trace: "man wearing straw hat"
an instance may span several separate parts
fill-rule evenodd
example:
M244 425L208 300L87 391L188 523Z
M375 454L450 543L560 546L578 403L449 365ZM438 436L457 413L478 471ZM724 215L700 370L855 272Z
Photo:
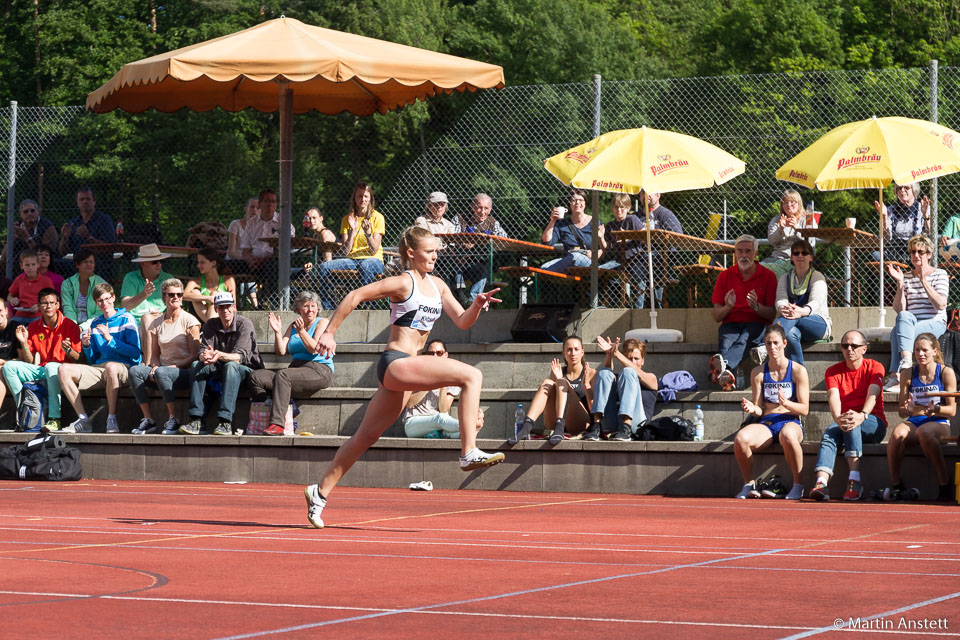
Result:
M130 261L139 264L139 268L125 275L121 287L121 304L141 325L141 343L146 344L144 328L163 313L165 306L160 288L157 283L161 283L173 277L162 269L162 260L169 258L170 254L162 253L156 244L152 243L141 246L138 251L138 256Z

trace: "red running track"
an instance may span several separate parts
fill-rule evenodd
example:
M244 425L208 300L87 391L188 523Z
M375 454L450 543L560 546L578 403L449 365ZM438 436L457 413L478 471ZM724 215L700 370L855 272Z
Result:
M960 507L922 503L825 503L616 495L450 491L412 492L404 490L338 488L324 514L326 530L307 529L302 486L86 481L60 484L0 482L0 614L6 638L387 638L398 640L440 637L737 638L850 637L851 631L868 638L960 637Z

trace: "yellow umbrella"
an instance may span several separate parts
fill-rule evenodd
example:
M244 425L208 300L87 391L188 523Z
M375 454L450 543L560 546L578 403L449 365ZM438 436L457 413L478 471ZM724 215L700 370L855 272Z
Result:
M745 172L745 163L727 152L701 139L675 132L642 127L643 128L612 131L545 160L545 168L565 184L587 189L621 193L638 193L642 190L653 193L659 193L706 188L724 183ZM651 310L651 328L657 331L650 236L649 205L644 197L644 206L647 235L648 275Z
M938 124L926 121L900 117L875 118L846 124L833 129L781 166L776 173L776 178L823 190L867 188L882 188L894 182L904 184L946 175L960 171L960 133Z
M927 121L900 117L873 118L846 124L833 129L781 166L776 173L776 178L812 188L831 190L870 188L878 188L878 202L882 202L882 189L892 183L905 184L960 172L960 133L938 124ZM879 327L884 326L884 281L883 272L884 236L881 220L880 239L881 267L880 272Z
M642 190L659 193L705 188L721 184L746 171L744 162L723 150L703 140L680 133L643 127L639 129L619 130L606 133L590 141L551 157L545 161L545 168L566 184L587 189L635 194Z
M127 64L109 82L87 96L87 108L99 113L119 108L133 113L152 108L169 113L183 108L204 111L219 107L230 112L251 108L267 112L280 111L280 229L287 228L291 217L292 183L292 114L314 110L327 114L346 112L361 116L382 113L440 93L504 87L502 67L439 53L308 25L294 19L282 17L239 32ZM289 235L280 233L279 261L280 285L286 309L289 292Z

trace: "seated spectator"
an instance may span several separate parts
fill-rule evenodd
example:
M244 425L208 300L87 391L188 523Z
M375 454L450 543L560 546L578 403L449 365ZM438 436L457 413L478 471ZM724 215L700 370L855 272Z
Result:
M269 323L274 335L275 353L280 356L290 353L291 363L287 368L275 371L262 368L250 373L251 398L261 402L272 395L272 407L269 427L264 430L263 435L284 436L284 418L291 401L292 394L309 394L326 388L331 384L334 364L332 356L316 354L317 339L328 324L328 319L319 317L319 300L317 295L310 291L302 291L293 302L293 308L299 315L283 333L279 317L270 312Z
M914 236L930 233L930 202L928 197L919 198L921 190L918 182L905 185L895 185L897 201L887 207L880 201L874 202L877 213L881 216L881 227L885 235L885 246L883 259L910 264L910 257L907 252L909 242ZM872 253L873 260L878 261L882 258L878 250Z
M911 357L915 336L924 332L932 333L938 338L946 331L946 308L949 291L949 277L945 271L930 265L934 243L924 235L916 235L908 241L908 249L912 270L905 275L896 265L888 265L888 271L897 283L893 304L897 316L890 335L891 351L891 364L884 386L884 390L897 390L900 384L900 369L910 369L913 364Z
M53 222L47 218L40 215L40 208L36 201L30 199L26 199L21 202L19 209L20 220L14 224L14 235L13 256L18 256L25 249L36 249L41 245L48 247L57 247L59 237ZM0 253L0 263L5 263L10 249L9 239Z
M604 226L607 249L603 256L609 260L597 266L601 269L621 269L627 274L633 287L641 288L646 279L647 264L646 254L643 250L643 244L637 240L619 240L613 235L613 231L640 230L644 228L644 224L637 215L630 211L631 201L629 194L617 193L611 200L611 208L615 219ZM637 308L642 307L642 292L636 303Z
M767 489L757 488L753 474L753 453L767 448L776 440L782 446L786 460L793 476L793 485L785 497L790 500L800 500L804 491L801 481L803 454L801 447L803 436L801 417L809 414L809 381L805 367L787 358L785 352L786 342L784 329L778 325L772 325L764 331L764 343L767 355L765 363L753 369L751 376L753 400L743 399L740 404L749 417L758 420L742 427L734 439L735 456L745 483L736 498L782 497L783 487L770 482Z
M919 498L919 491L906 488L901 477L901 464L907 447L919 444L925 456L934 468L939 486L936 501L953 502L955 491L944 459L940 438L951 435L950 418L956 415L956 403L953 397L943 398L927 396L932 392L955 392L957 388L956 374L951 368L944 365L937 336L930 333L920 333L915 340L913 352L915 363L909 373L901 382L898 400L899 417L906 419L893 428L887 447L887 454L891 485L883 493L884 500L892 501Z
M794 241L791 250L791 260L793 267L779 278L777 289L775 306L780 317L775 321L784 327L787 338L787 356L800 364L804 364L801 341L813 341L830 338L832 330L832 323L829 313L827 283L822 273L812 268L814 250L807 240L799 239Z
M231 221L228 227L228 243L227 258L231 260L244 260L243 245L245 228L250 219L259 216L260 210L258 197L253 197L248 199L247 204L244 209L245 214L243 218L235 219Z
M51 251L46 245L38 245L37 249L38 269L38 273L42 276L49 278L58 294L61 295L61 289L64 278L58 274L50 270L52 258Z
M163 425L162 435L176 435L179 431L180 423L176 416L175 393L177 389L186 389L190 387L190 375L199 350L201 324L193 315L182 309L184 285L179 279L171 278L162 282L161 289L165 305L164 313L147 328L147 342L144 346L143 364L131 367L129 373L131 389L144 417L132 431L134 435L154 433L158 427L150 409L148 387L160 390L168 411L168 419Z
M219 253L213 249L206 248L199 251L197 255L197 265L200 276L189 280L184 291L184 300L190 302L196 316L203 322L217 316L213 306L213 299L216 293L223 291L230 292L236 299L237 293L237 285L227 265Z
M243 227L243 238L241 242L241 253L249 269L258 276L264 289L268 291L275 287L278 278L277 265L274 248L264 238L279 238L279 217L277 212L278 200L277 194L271 189L267 188L261 191L258 198L259 210L259 216L247 218L246 223ZM290 238L295 237L295 228L291 223L290 228Z
M829 500L828 482L833 473L837 452L845 452L849 470L847 489L842 498L847 501L860 500L863 490L860 472L860 460L862 456L864 443L879 443L884 439L887 426L884 410L882 393L883 367L879 362L864 357L867 349L866 338L856 329L845 332L841 340L843 361L831 366L826 370L825 379L828 395L828 405L833 422L825 431L822 437L815 469L816 473L815 485L809 497L820 502Z
M88 187L81 187L76 194L79 214L63 225L60 235L59 253L62 257L69 253L75 253L84 244L99 244L116 242L116 230L114 221L111 217L96 210L96 203L92 189Z
M139 329L132 315L126 311L118 311L115 307L116 296L110 284L103 283L94 287L93 296L102 314L92 321L90 328L81 334L81 343L88 364L66 363L59 367L58 376L62 392L78 415L78 419L62 430L68 433L92 433L92 422L86 412L80 393L105 387L108 411L106 422L106 433L119 433L116 410L120 385L128 383L128 368L141 363L141 345Z
M47 277L39 274L39 265L37 252L32 249L26 249L20 255L19 261L22 273L15 278L8 291L7 303L16 311L11 321L20 324L27 325L40 318L40 312L38 304L38 295L41 290L53 287L52 281Z
M661 229L683 234L683 228L675 214L660 203L661 193L652 193L646 194L641 190L640 198L646 197L650 215L651 229ZM654 293L657 306L662 307L663 284L666 279L665 267L667 262L673 265L673 257L676 252L676 248L671 248L666 261L660 251L652 251L651 258L654 273L653 277L656 285ZM636 302L636 308L645 308L645 298L649 288L646 282L648 273L648 267L645 260L640 271L642 275L641 279L637 281L638 295ZM645 229L645 213L638 210L638 216L641 220L641 224ZM641 245L645 249L645 243Z
M566 212L563 207L555 207L551 212L551 216L541 236L543 244L562 244L565 255L542 264L543 269L563 274L572 266L581 267L590 266L592 258L592 216L585 214L586 206L585 191L578 189L572 189L569 199L570 218L565 218ZM598 248L601 254L606 247L604 236L604 224L598 226Z
M83 329L88 329L91 322L98 314L98 307L92 294L93 289L99 284L107 282L94 272L96 264L95 255L88 249L79 249L73 257L76 273L65 280L61 287L62 311L66 317L78 324Z
M454 233L456 228L455 224L443 216L448 211L448 200L445 193L437 191L429 194L425 207L425 214L416 218L415 225L429 230L435 235ZM438 251L437 260L435 264L433 274L444 279L452 289L456 289L457 279L457 268L456 259L451 253L450 249L443 239L437 237Z
M652 416L659 382L655 374L642 370L645 359L646 344L634 339L627 339L619 350L620 340L613 342L602 336L597 336L597 345L606 354L603 366L597 371L593 399L593 421L587 433L591 439L599 439L602 431L612 434L609 439L621 441L632 441L633 434L640 425ZM614 359L623 367L619 375L615 374L613 369Z
M485 289L490 265L487 245L482 246L471 243L462 243L459 248L449 247L452 255L459 251L461 255L459 262L459 271L454 277L455 282L454 294L465 308ZM473 199L470 212L466 214L458 215L454 224L454 233L482 233L493 236L508 237L507 232L491 214L493 207L492 198L484 193L477 193ZM472 283L468 293L466 289L466 282ZM474 251L475 245L480 252Z
M218 316L204 323L201 332L201 345L198 361L193 365L190 381L191 386L189 415L191 420L189 424L181 426L179 432L185 435L199 435L203 429L203 420L206 413L206 390L208 382L214 380L220 382L220 404L218 412L219 423L214 432L215 435L233 435L232 424L239 388L255 369L263 369L263 362L259 353L253 323L248 319L237 314L233 295L228 292L221 292L215 295L214 304Z
M130 261L139 264L139 268L124 275L121 287L121 302L124 308L131 313L141 326L141 343L146 342L145 331L165 308L161 293L156 285L174 277L163 270L163 260L170 257L170 254L162 253L156 244L145 244L138 249L138 257Z
M60 430L61 405L58 369L62 363L74 363L79 361L81 348L79 327L60 312L59 300L54 289L45 287L38 295L41 317L26 327L22 325L17 327L16 334L21 350L21 360L7 360L2 367L2 375L8 390L14 398L18 398L25 382L46 382L48 397L48 418L43 427L48 431Z
M24 358L20 352L20 343L17 337L17 330L18 324L9 321L9 307L5 304L0 304L0 368L8 361L11 361ZM2 376L0 376L0 405L2 405L7 389Z
M718 332L719 353L711 357L709 364L711 381L720 385L726 390L743 387L741 380L735 373L747 350L760 346L765 326L774 318L776 312L774 307L777 284L776 276L772 272L756 262L757 242L753 236L741 235L735 242L735 264L719 274L712 296L714 320L720 324Z
M340 229L341 233L342 251L347 257L334 259L323 263L317 270L317 284L323 309L331 310L336 307L333 296L332 270L357 270L362 286L372 282L384 271L382 242L385 231L385 217L375 209L375 199L371 187L364 183L358 183L355 187L351 198L349 213L342 219Z
M772 249L772 253L760 262L776 274L778 278L784 275L791 267L791 252L794 242L803 238L801 232L805 227L806 218L801 196L796 190L791 189L784 192L780 202L780 213L768 222L768 240Z
M564 366L555 357L552 361L549 377L542 381L530 404L522 428L507 441L512 445L521 440L528 440L535 421L543 414L546 427L553 429L550 444L557 444L563 441L566 433L576 434L586 431L590 423L590 411L592 403L596 370L592 369L584 359L583 341L577 336L568 336L563 343ZM599 433L584 433L584 439L599 440Z
M459 438L459 420L449 413L453 403L460 392L460 387L450 386L427 391L415 392L411 394L401 419L403 420L405 435L411 438L424 438L434 437L454 439ZM429 342L423 352L424 355L430 355L447 359L448 353L445 344L442 340L436 339ZM479 410L477 432L482 428L484 419L483 411Z
M324 224L324 217L319 208L315 207L308 208L304 215L303 224L306 237L312 238L323 242L330 243L337 241L335 232ZM322 261L327 261L332 259L332 251L326 249L322 254Z

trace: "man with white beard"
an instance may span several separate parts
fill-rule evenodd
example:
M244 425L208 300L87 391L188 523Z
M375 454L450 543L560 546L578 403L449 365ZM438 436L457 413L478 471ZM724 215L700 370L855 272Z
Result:
M710 380L727 390L743 387L743 371L739 376L734 373L748 350L761 346L764 328L777 316L775 306L777 279L774 273L756 261L757 239L750 235L740 235L735 242L735 264L721 273L718 278L712 296L714 318L720 325L718 332L718 353L709 359Z

